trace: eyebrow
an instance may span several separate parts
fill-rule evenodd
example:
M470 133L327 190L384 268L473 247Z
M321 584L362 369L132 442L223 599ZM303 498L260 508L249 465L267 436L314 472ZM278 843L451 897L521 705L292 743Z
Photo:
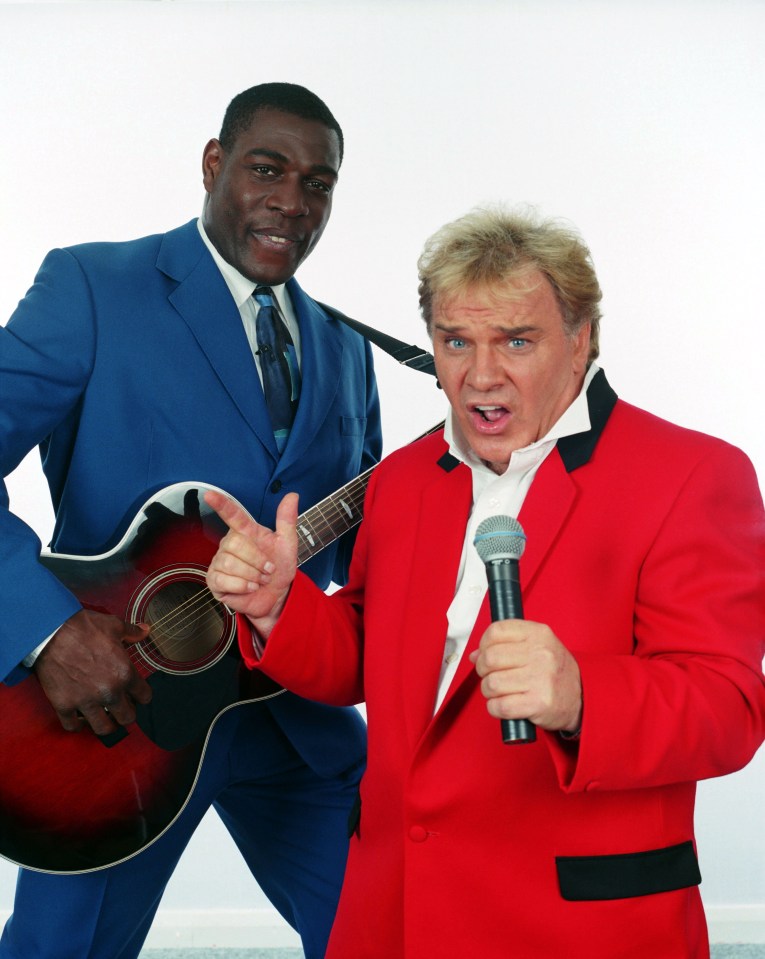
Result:
M289 158L275 150L263 147L254 147L246 152L245 156L250 157L263 156L285 165L290 163ZM320 173L332 176L337 180L339 172L329 165L321 164L314 164L311 168L311 173L315 174Z
M538 332L540 327L530 324L525 324L512 327L507 327L499 326L495 328L507 336L521 336L530 333ZM433 323L433 329L446 333L455 334L459 334L465 331L467 327L458 325L451 326L440 323Z

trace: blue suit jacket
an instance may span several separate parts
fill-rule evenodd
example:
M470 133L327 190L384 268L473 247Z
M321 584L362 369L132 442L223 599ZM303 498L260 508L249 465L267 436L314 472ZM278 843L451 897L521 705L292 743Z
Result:
M5 477L35 445L39 445L57 519L50 547L59 552L97 555L116 543L139 508L153 492L178 481L207 482L229 491L263 524L273 524L276 506L287 490L299 491L303 511L376 462L381 449L379 408L369 343L322 310L292 279L287 285L301 330L303 390L286 451L279 460L261 388L239 312L193 221L171 232L122 243L92 243L49 253L31 288L0 335L0 464ZM23 676L22 658L80 607L78 601L38 561L40 543L32 531L9 511L5 487L0 498L0 575L4 584L0 628L0 676L12 681ZM309 765L329 771L349 764L347 747L339 751L329 732L351 732L360 756L364 738L355 713L332 710L285 695L272 701L272 710ZM323 588L333 579L344 581L349 549L348 542L324 550L302 568Z

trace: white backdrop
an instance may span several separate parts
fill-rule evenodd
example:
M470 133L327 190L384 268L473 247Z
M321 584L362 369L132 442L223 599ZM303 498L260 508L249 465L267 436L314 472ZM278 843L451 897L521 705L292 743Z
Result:
M298 277L309 293L409 342L427 343L417 311L416 259L424 239L442 223L485 201L527 202L577 225L590 245L605 293L601 361L620 396L676 422L725 437L745 449L765 477L761 373L765 352L762 296L764 191L765 3L754 0L469 0L398 0L215 2L0 2L1 220L0 323L12 313L48 248L89 240L130 238L174 227L200 213L201 153L233 95L258 81L287 80L306 84L326 100L344 128L347 148L330 227ZM765 766L760 755L744 772L700 786L698 821L704 897L708 904L765 904ZM221 826L208 816L169 888L164 906L189 908L246 907L261 901ZM396 448L443 417L443 399L430 380L377 355L387 450ZM9 479L14 507L46 537L52 521L35 454ZM11 903L14 868L0 860L0 908Z

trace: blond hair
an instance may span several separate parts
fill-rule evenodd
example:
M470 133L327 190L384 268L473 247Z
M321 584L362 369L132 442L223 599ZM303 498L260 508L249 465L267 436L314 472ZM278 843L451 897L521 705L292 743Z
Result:
M539 218L534 212L513 211L500 207L476 208L466 215L444 226L428 239L418 261L420 306L427 328L431 329L434 297L450 297L477 288L490 293L510 281L518 281L532 271L540 271L550 283L562 311L564 327L573 336L586 324L591 324L589 362L598 357L601 291L588 249L576 231L559 221ZM519 296L528 291L520 288Z

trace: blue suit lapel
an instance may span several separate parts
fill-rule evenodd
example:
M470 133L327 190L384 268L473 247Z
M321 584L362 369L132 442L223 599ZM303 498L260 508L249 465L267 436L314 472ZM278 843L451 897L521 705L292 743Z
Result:
M338 321L330 319L313 300L306 295L295 280L291 279L286 286L300 327L302 387L296 415L286 447L282 455L282 461L285 465L298 458L319 432L334 398L340 388L343 346L333 327Z
M200 237L195 220L165 235L157 260L157 268L179 284L169 297L170 302L189 327L225 389L264 448L274 460L279 458L259 379L239 313L222 276ZM300 329L301 342L302 392L294 424L281 460L285 464L298 458L319 431L340 385L343 348L341 340L331 327L338 322L331 319L302 290L293 278L287 286Z
M201 239L195 220L165 235L157 259L157 268L179 283L168 299L191 330L204 354L214 369L221 383L264 448L275 460L278 456L260 382L239 312L221 274Z

